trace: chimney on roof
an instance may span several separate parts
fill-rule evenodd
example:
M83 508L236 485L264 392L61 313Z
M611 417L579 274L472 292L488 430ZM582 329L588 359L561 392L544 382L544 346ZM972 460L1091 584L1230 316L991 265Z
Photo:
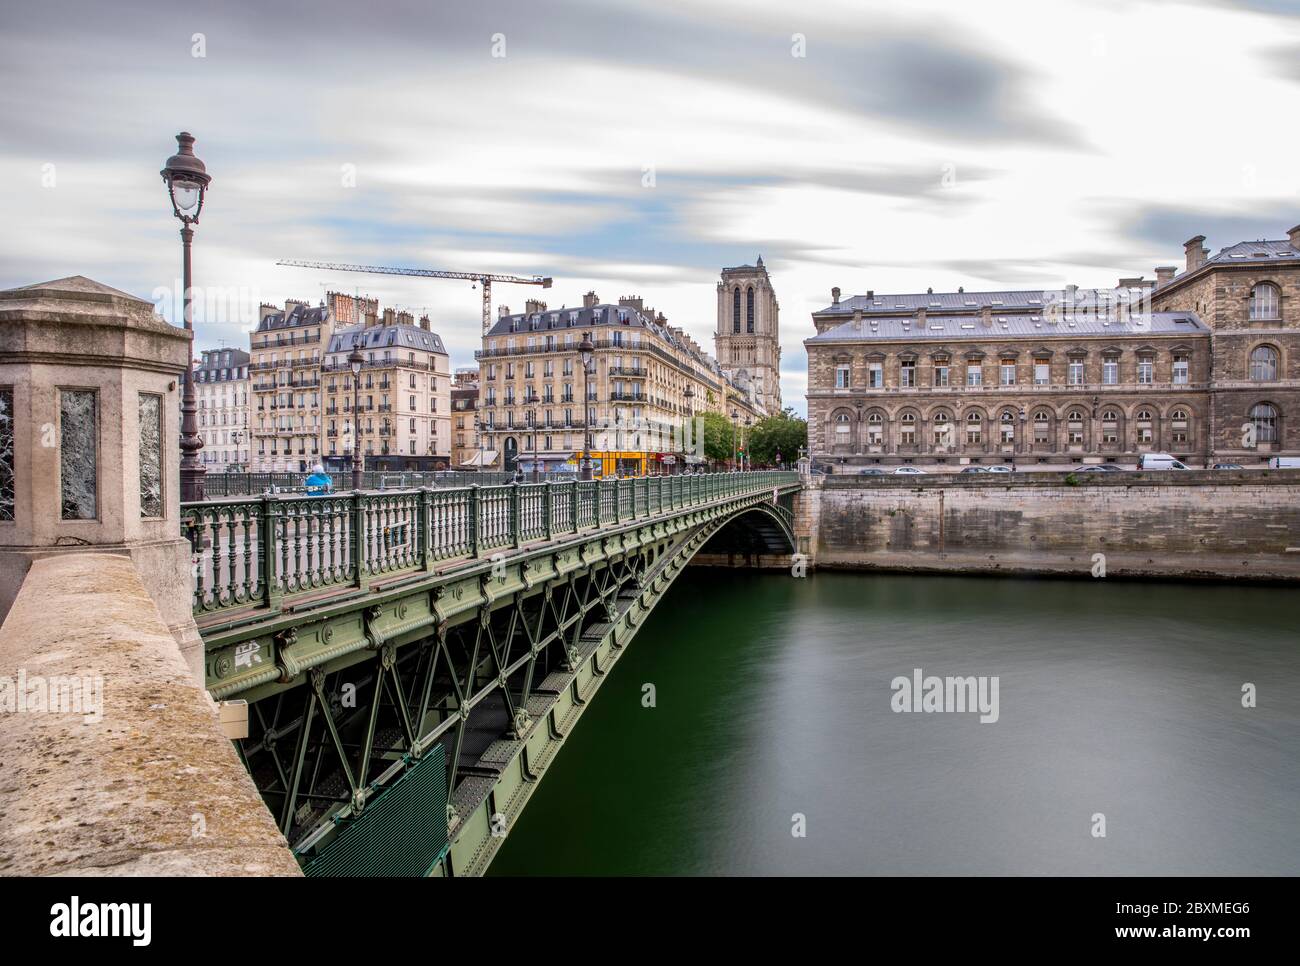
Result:
M875 295L874 290L868 290L866 294L866 298L874 300Z
M393 308L385 308L383 311L383 326L390 326L396 323L396 314Z
M958 293L960 294L964 293L964 286L959 286L957 290Z
M636 309L638 311L642 311L643 305L643 301L641 297L637 296L624 296L619 298L618 303L621 307L628 307Z
M984 327L992 327L992 306L987 304L982 307L981 314L981 322Z
M1300 249L1300 224L1288 230L1288 235L1290 243L1293 248Z
M1197 235L1184 243L1186 258L1186 271L1191 272L1206 263L1209 252L1204 246L1205 236Z
M546 312L547 307L546 302L536 299L526 299L525 313L530 314Z
M841 290L838 286L831 289L832 305L838 305L840 300Z
M298 300L286 299L284 312L287 316L292 311L294 307L301 307L306 308L308 303Z
M425 331L431 331L431 320L427 314L423 314L420 318L419 323L420 328Z
M928 287L927 290L927 294L933 294L933 287Z
M597 295L594 290L590 290L583 296L583 308L592 308L599 304L599 300Z
M498 314L499 318L504 318L510 314L509 307L503 304L498 306Z
M414 325L415 321L413 314L404 310L397 313L396 318L397 324L402 325Z
M1156 278L1155 281L1155 288L1159 289L1170 283L1173 279L1176 273L1176 266L1158 266L1154 269Z
M377 312L373 310L369 310L365 313L363 324L364 328L376 327L379 323L379 318Z
M279 309L275 306L266 303L262 303L259 308L259 322L265 320L267 316L278 313Z

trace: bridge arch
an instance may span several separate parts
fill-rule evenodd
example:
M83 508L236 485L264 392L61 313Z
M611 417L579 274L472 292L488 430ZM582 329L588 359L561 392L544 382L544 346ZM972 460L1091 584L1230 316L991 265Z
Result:
M612 666L688 563L712 541L787 555L794 548L792 500L801 485L795 473L758 473L353 494L315 500L267 498L185 507L196 545L212 548L194 589L211 695L216 699L243 698L249 705L248 733L238 750L263 798L308 875L472 875L484 872L508 830ZM429 820L447 810L447 823Z

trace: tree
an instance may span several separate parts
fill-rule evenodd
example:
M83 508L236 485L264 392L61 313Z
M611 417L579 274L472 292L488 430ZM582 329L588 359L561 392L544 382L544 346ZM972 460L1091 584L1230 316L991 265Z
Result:
M782 462L791 462L799 456L799 448L807 446L807 422L797 415L792 408L787 407L783 412L764 418L748 431L747 458L756 465L776 463L778 452Z
M701 431L703 439L703 454L706 459L713 462L724 462L731 459L732 453L733 428L730 420L722 414L711 411L707 411L697 416L697 430Z

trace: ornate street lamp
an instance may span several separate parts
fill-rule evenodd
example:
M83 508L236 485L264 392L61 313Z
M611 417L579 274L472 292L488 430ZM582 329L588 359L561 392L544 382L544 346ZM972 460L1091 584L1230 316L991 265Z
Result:
M687 408L687 415L688 425L691 431L689 435L684 433L684 443L688 438L693 442L694 438L693 411L693 402L694 392L692 386L688 384L684 391L684 396ZM683 465L678 472L683 474L686 470L686 459L687 453L685 444L683 447Z
M752 418L747 415L744 420L745 432L742 436L741 468L743 472L751 460L747 450L747 442L748 432L752 422Z
M590 455L591 445L591 423L589 385L590 369L595 347L589 336L585 336L579 344L578 349L583 368L584 378L584 448L581 466L581 480L590 481L593 477L593 473Z
M736 443L739 414L737 410L733 409L731 416L731 420L733 424L733 436L732 459L731 464L734 471L737 467L737 447Z
M362 487L363 468L362 463L359 412L359 378L364 361L364 357L356 345L348 357L348 364L353 376L354 397L353 404L353 415L354 437L351 473L353 491L360 491Z
M185 131L177 135L178 152L168 159L160 173L167 187L174 214L182 223L181 234L183 253L183 324L190 340L188 359L192 359L194 338L192 311L191 245L194 233L193 226L198 224L210 178L203 163L193 152L194 137ZM205 468L199 458L202 442L197 425L197 407L191 363L187 362L183 376L180 475L182 502L203 501Z

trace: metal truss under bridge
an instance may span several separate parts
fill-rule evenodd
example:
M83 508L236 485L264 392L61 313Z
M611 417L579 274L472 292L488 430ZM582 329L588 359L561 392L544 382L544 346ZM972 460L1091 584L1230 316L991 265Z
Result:
M587 704L643 622L696 552L715 536L775 555L794 552L793 501L801 483L795 472L758 472L613 480L234 498L182 505L183 526L195 549L193 610L203 639L207 687L216 700L247 700L250 733L235 744L264 799L308 875L475 875L483 872Z

